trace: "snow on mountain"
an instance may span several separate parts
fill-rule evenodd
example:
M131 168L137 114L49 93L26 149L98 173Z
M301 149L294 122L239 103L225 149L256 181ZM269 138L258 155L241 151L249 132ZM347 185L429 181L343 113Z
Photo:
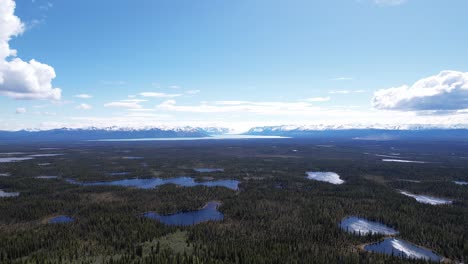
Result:
M408 139L412 139L416 140L421 139L457 139L466 140L468 137L468 125L426 125L417 124L401 125L382 125L378 124L372 125L355 124L349 125L331 125L318 124L314 125L288 125L274 126L254 127L243 134L250 135L275 136L279 136L307 138L337 138L359 140L385 140Z
M112 126L110 127L98 127L76 128L60 128L47 130L29 129L14 131L0 131L0 140L9 140L13 141L28 140L44 140L49 141L58 140L86 140L109 139L117 139L121 138L126 139L151 138L169 138L192 137L208 137L212 135L227 134L230 130L226 128L212 127L202 128L204 127L192 127L188 126L174 127L169 126L147 127L141 127L137 128L131 127L122 127Z

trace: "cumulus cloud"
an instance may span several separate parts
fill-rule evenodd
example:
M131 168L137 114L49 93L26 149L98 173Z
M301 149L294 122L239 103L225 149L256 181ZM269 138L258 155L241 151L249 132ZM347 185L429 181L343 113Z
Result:
M468 72L450 71L443 71L436 75L421 79L410 86L406 85L392 88L379 90L374 93L373 102L373 106L378 109L409 111L444 111L448 110L453 111L468 109Z
M24 32L25 26L18 17L14 15L15 3L13 0L0 0L0 95L6 96L17 99L46 99L59 100L61 97L61 89L52 87L52 81L56 76L54 69L50 66L39 62L33 59L28 62L16 57L17 51L10 48L9 43L12 37L18 36Z
M163 98L172 98L182 96L182 94L171 94L155 92L143 92L138 95L145 97Z
M76 109L83 110L88 110L92 108L92 106L88 104L84 103L80 104L76 107Z
M16 114L22 114L27 112L28 111L24 108L17 108L16 110Z
M74 96L74 97L82 99L88 99L92 98L92 96L88 94L78 94Z

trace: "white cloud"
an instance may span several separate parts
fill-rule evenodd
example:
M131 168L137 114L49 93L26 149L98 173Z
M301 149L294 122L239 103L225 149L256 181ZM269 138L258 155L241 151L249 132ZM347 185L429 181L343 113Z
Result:
M56 116L57 114L58 113L52 112L46 112L48 111L44 112L37 111L33 112L34 115L45 116Z
M10 48L9 43L12 37L18 36L24 32L25 26L18 17L14 15L15 3L13 0L0 0L0 91L0 95L6 96L17 99L46 99L59 100L61 97L61 89L53 87L51 82L56 76L54 69L50 66L39 62L33 59L28 62L26 62L16 57L17 51Z
M252 113L266 115L274 115L301 114L309 112L314 112L320 109L307 102L262 102L240 101L217 101L213 103L206 102L202 102L198 105L189 105L185 106L181 105L177 105L175 100L167 100L156 106L159 109L168 111L198 113L226 113L230 112L235 113Z
M84 103L80 104L76 107L76 109L83 110L88 110L92 108L92 106L88 104Z
M199 90L189 90L185 92L187 93L185 94L193 94L191 95L196 94L197 94L201 91Z
M146 102L149 100L143 99L123 99L125 100L120 100L120 102L130 102L137 103Z
M73 97L84 99L89 99L93 97L94 96L92 96L88 94L78 94Z
M367 91L365 90L333 90L328 92L331 94L347 94L360 93L364 93Z
M403 4L408 1L406 0L373 0L375 4L382 5L391 6L395 6Z
M24 108L17 108L16 110L16 114L22 114L27 112L28 111Z
M342 81L353 80L353 78L351 77L336 77L338 78L333 78L330 80L335 81Z
M373 102L374 107L378 109L412 111L443 111L447 110L454 111L468 109L468 72L450 71L442 71L437 75L424 78L416 82L412 86L405 85L398 87L378 90L374 93Z
M173 85L169 87L172 89L180 89L181 87L177 85Z
M112 102L105 104L104 103L104 107L113 107L120 108L135 109L139 109L144 107L140 105L141 102L145 102L147 100L139 99L128 99L126 100L121 100L116 102Z
M309 98L304 101L313 102L323 102L330 101L331 98L329 97L312 97L314 98Z
M155 92L143 92L138 95L145 97L163 98L172 98L182 96L182 94L170 94Z

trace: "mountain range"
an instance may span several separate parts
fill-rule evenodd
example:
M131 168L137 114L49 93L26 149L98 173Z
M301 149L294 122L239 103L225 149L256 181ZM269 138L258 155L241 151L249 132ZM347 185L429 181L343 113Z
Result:
M400 139L423 140L437 139L440 140L468 140L468 127L464 125L438 126L432 125L382 125L367 126L361 125L348 126L346 125L335 126L321 125L312 125L302 126L286 125L284 126L273 126L255 127L243 134L250 135L273 136L279 136L299 138L335 138L361 140L396 140Z
M300 138L329 138L363 140L396 140L400 139L423 140L433 139L456 140L464 140L468 139L468 127L462 125L444 126L411 125L389 126L373 126L355 125L351 126L343 125L336 126L324 125L284 125L282 126L265 126L252 128L243 134L253 136L278 136ZM216 127L149 127L141 128L119 127L114 126L102 128L93 127L87 128L62 128L46 130L34 130L0 131L0 141L51 141L115 139L163 138L206 137L228 134L232 132L230 128Z

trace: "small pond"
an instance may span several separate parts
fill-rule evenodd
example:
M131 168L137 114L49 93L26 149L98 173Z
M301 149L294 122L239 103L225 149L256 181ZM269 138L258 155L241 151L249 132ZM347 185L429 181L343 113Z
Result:
M0 158L0 163L4 163L15 162L22 161L31 160L34 158L32 157L3 157L5 158Z
M43 175L34 177L36 179L56 179L59 177L57 176L50 176L46 175Z
M130 174L129 172L111 172L109 173L108 174L108 175L113 176L124 176Z
M366 220L367 219L351 216L343 219L340 223L340 228L348 233L352 233L358 235L378 234L385 235L395 235L399 233L399 232L392 228L386 225L377 222Z
M387 238L380 242L368 245L364 247L365 250L371 252L402 257L406 258L415 259L421 259L429 261L441 262L442 258L428 249L422 248L403 240L394 238Z
M144 157L134 156L126 156L122 157L122 159L131 160L135 160L144 159Z
M306 172L307 176L308 179L313 180L326 182L334 184L343 184L344 182L337 173L331 172Z
M49 219L47 223L51 224L55 224L68 223L75 221L74 220L72 217L64 215L60 215Z
M28 155L31 157L52 157L61 156L65 154L34 154L32 155Z
M199 210L186 212L182 212L174 214L168 215L160 215L156 213L152 212L147 212L142 216L152 219L157 220L166 225L187 226L194 225L202 222L213 221L219 221L223 220L224 216L222 213L217 210L220 204L217 202L209 202L205 207Z
M222 168L194 168L194 171L202 173L221 172L224 172L224 169Z
M426 204L436 205L447 204L451 204L453 201L447 199L439 198L431 196L425 195L418 195L403 191L400 191L400 193L406 196L411 197L417 200L418 202Z
M18 192L6 192L0 189L0 198L3 197L15 197L19 196L20 193Z

